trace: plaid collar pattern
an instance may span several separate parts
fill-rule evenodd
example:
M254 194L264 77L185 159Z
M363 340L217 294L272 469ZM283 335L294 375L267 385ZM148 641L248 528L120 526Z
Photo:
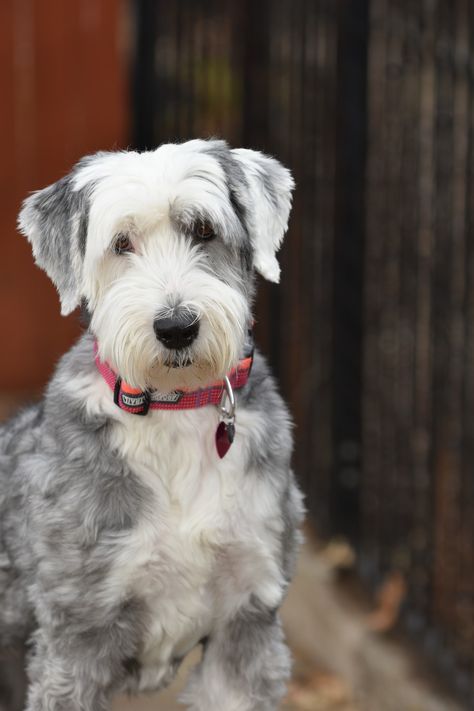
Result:
M221 401L225 387L223 380L219 380L207 387L191 391L185 390L178 390L167 393L160 393L156 391L144 391L131 387L120 378L110 366L99 358L97 343L95 343L95 362L98 370L107 384L114 393L114 402L120 409L135 415L146 415L150 409L169 410L180 410L200 408L209 405L218 405ZM231 370L227 377L233 390L241 389L247 382L250 374L253 361L253 353L251 353L240 360L237 366Z

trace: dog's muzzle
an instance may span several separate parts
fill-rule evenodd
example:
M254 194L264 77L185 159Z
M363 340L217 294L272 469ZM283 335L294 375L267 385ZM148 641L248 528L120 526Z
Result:
M163 318L158 318L154 320L153 326L156 337L165 347L171 350L181 350L190 346L197 336L199 331L199 320L198 315L188 311L187 312Z

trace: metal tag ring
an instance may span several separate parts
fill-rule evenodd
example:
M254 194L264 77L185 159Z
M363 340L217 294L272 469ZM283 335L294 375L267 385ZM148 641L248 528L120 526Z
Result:
M224 378L224 388L222 396L220 403L220 409L222 414L224 418L229 419L233 419L235 415L235 410L236 406L234 394L229 378L226 375ZM229 410L223 405L227 399L229 404Z

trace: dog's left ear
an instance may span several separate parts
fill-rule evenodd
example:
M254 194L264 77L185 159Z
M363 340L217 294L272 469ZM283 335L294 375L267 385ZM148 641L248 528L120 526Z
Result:
M245 149L234 149L230 152L240 165L245 175L247 185L243 202L246 212L246 217L254 251L254 267L264 278L275 283L279 283L280 269L276 255L287 229L291 203L291 194L295 185L290 171L275 159L253 150Z
M28 239L31 244L35 261L49 276L57 288L60 297L62 315L68 315L80 304L80 292L83 260L86 242L89 207L89 189L75 190L72 173L46 188L34 193L24 201L18 220L19 229Z

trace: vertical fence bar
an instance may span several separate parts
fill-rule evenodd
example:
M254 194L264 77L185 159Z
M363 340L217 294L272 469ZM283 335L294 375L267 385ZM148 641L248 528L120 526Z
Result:
M152 147L155 139L156 106L155 101L155 57L156 19L162 8L159 0L137 0L132 6L133 10L134 32L134 53L132 71L132 100L133 104L132 121L132 141L135 148L142 150Z
M365 225L365 172L366 160L368 0L358 0L350 3L341 3L338 20L337 97L336 191L334 249L334 263L338 266L334 273L333 292L334 335L333 340L333 432L335 457L331 496L331 507L333 526L353 538L358 537L361 440L362 332L362 301L364 270L363 265Z

